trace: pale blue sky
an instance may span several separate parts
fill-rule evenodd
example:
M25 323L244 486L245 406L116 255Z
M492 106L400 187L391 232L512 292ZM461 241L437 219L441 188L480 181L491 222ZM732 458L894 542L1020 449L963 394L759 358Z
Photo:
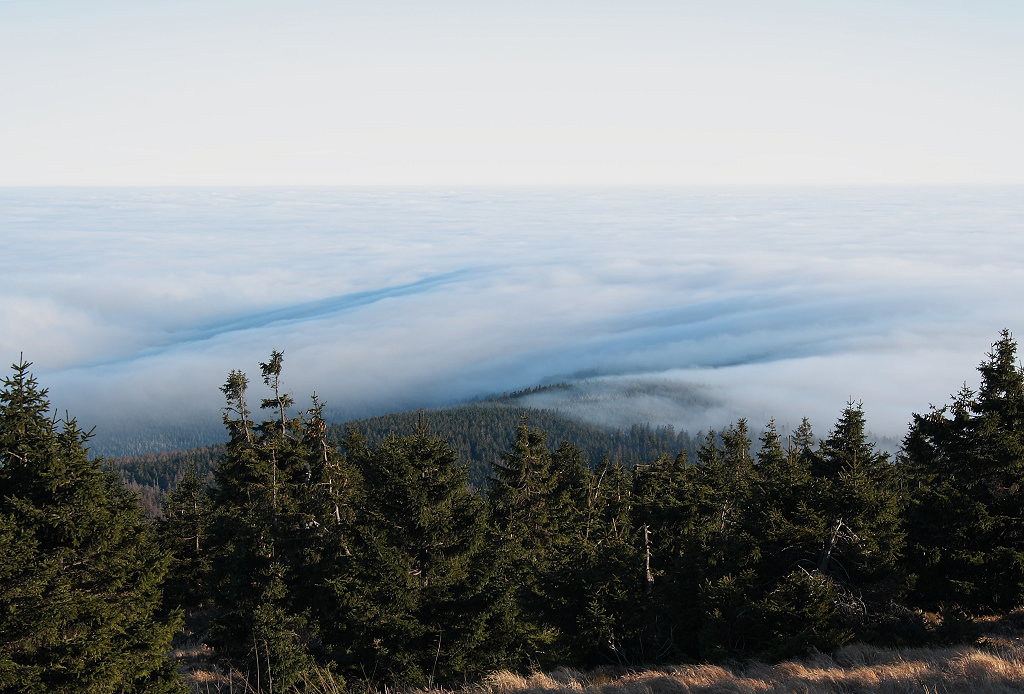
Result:
M0 0L0 185L191 185L664 183L668 184L829 183L1024 183L1024 89L1024 2L985 0L809 0L458 2L277 0L140 2L121 0Z

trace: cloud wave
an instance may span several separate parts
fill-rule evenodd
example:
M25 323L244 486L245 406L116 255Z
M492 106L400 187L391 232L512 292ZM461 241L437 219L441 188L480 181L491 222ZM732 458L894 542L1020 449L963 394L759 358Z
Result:
M808 414L823 430L850 396L863 399L872 428L898 437L913 412L942 401L964 381L975 382L973 368L1000 328L1024 326L1024 221L1024 196L1020 188L930 189L925 188L713 189L690 188L306 189L0 189L0 228L6 251L0 259L0 356L31 358L57 405L110 432L168 423L218 434L219 385L230 368L254 370L273 348L286 350L286 386L299 397L316 389L338 417L361 416L400 408L441 405L497 392L568 380L601 394L585 408L561 403L581 416L623 424L631 416L690 429L724 425L737 416L793 420Z

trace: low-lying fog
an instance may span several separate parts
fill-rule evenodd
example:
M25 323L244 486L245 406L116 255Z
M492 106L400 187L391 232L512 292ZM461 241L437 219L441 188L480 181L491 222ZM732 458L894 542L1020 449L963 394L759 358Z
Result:
M0 356L12 363L23 352L58 408L97 428L97 444L134 429L156 449L178 435L157 435L154 426L218 440L220 387L229 369L242 368L258 383L258 363L274 348L285 350L284 383L302 404L314 389L339 419L456 402L550 383L579 382L569 398L553 392L530 397L533 405L569 408L579 417L616 426L648 421L696 431L747 416L756 429L771 416L787 426L808 415L823 435L846 401L863 400L870 428L878 435L901 437L911 413L945 401L962 383L977 384L975 368L1000 329L1024 325L1024 189L942 188L703 189L699 188L377 189L0 189L0 233L3 239Z

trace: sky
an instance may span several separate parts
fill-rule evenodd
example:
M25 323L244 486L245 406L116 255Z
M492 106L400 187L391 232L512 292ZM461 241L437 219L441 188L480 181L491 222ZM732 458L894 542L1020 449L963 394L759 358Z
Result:
M0 357L14 362L23 351L63 406L110 432L151 422L218 423L219 385L230 368L254 369L274 349L284 349L293 393L321 392L339 417L434 405L562 380L580 384L571 402L544 401L615 425L637 416L688 428L725 425L738 416L791 423L806 413L823 426L848 398L862 399L878 432L899 437L909 417L975 378L974 367L1001 328L1022 329L1023 222L1024 4L1016 0L691 0L351 1L284 0L0 0Z
M834 184L991 184L1024 182L1024 92L1018 85L1024 70L1024 5L1016 0L631 0L528 0L505 3L472 1L178 0L169 3L113 0L0 0L0 186L96 185L201 186L249 185Z

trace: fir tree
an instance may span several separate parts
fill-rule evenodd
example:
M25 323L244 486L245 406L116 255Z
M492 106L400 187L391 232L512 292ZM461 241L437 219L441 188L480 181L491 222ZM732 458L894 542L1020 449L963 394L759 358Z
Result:
M186 608L198 608L205 602L209 593L206 583L209 566L209 559L206 550L208 515L208 502L206 494L206 483L199 478L195 462L191 462L175 489L166 496L162 507L163 517L158 526L161 544L174 558L169 574L165 591L166 602L172 606Z
M428 434L423 425L414 435L403 437L390 436L378 448L365 450L358 460L366 483L356 542L355 574L347 584L352 611L348 616L360 663L374 665L364 674L377 681L414 685L448 682L482 671L492 665L481 647L486 638L484 584L487 575L483 555L486 528L486 508L482 499L468 487L468 472L445 441Z
M246 402L248 380L242 372L232 371L222 389L227 399L223 417L230 435L225 454L214 473L214 484L210 494L210 586L215 600L211 636L216 647L243 670L256 673L282 690L298 682L302 672L314 662L313 652L319 647L315 624L303 609L304 561L319 536L308 527L311 492L308 452L303 444L302 420L286 416L292 399L280 391L283 354L274 350L268 363L260 363L264 381L275 397L262 400L261 408L274 411L274 417L254 426Z
M649 532L635 525L631 474L620 464L605 458L586 479L588 484L584 506L585 526L572 538L577 548L572 560L564 569L565 581L560 590L571 607L573 622L565 625L570 662L592 665L610 661L620 664L647 662L642 635L649 601L649 551L645 552L644 540L649 540Z
M903 469L911 485L912 504L909 515L912 567L918 575L917 598L928 607L955 602L970 610L1010 609L1024 602L1024 522L1021 509L1024 498L1024 374L1016 358L1017 343L1005 329L978 368L982 379L977 393L964 386L949 405L915 416L904 445Z
M561 637L552 614L548 583L558 562L560 507L556 491L560 483L554 472L552 458L543 433L528 426L524 418L518 427L516 441L501 463L496 465L488 498L491 519L490 562L493 568L490 588L496 609L491 631L492 648L497 652L505 652L517 664L537 663L556 664L553 652Z
M160 613L162 585L170 558L161 548L137 500L123 488L116 477L87 456L87 436L72 418L57 422L48 417L46 393L28 371L29 362L13 365L14 375L4 380L0 400L0 536L5 555L0 572L0 691L34 693L169 692L182 690L167 654L179 617L167 618Z

